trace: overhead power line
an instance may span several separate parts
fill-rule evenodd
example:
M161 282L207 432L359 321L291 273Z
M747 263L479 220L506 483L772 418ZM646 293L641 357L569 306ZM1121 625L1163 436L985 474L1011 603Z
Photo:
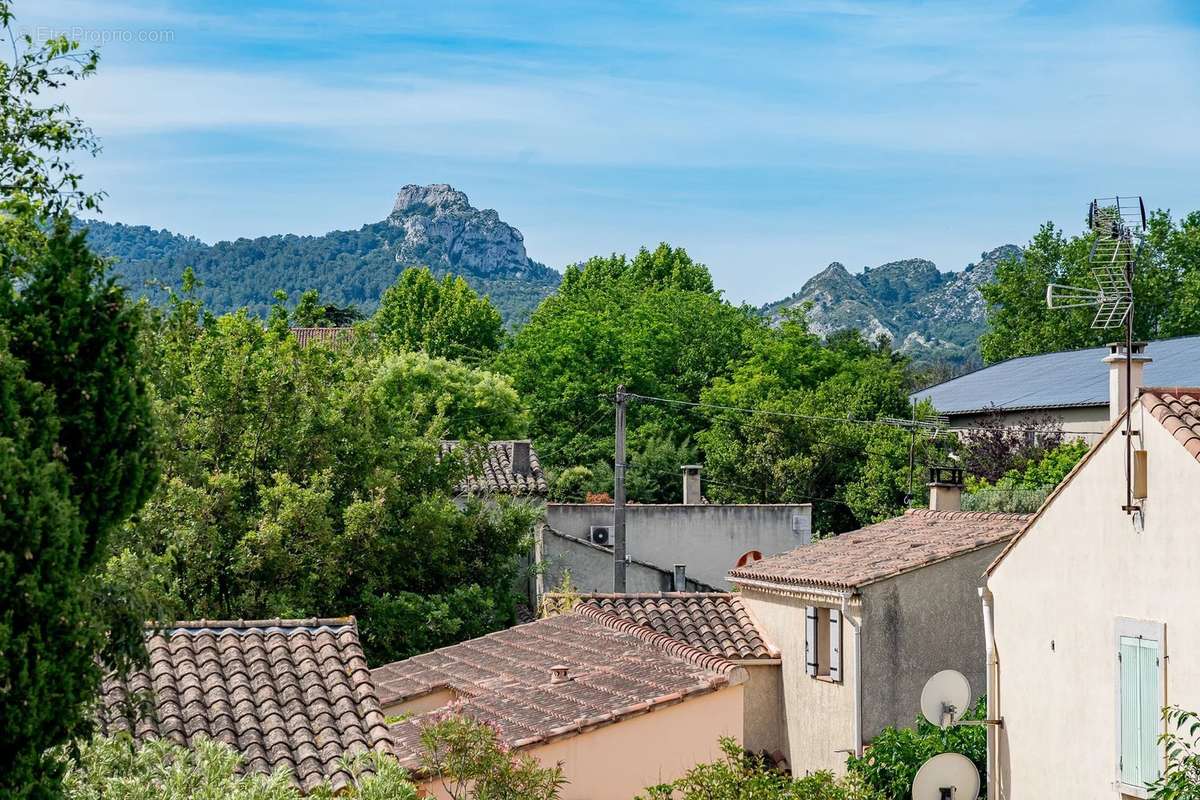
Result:
M630 393L628 397L640 400L696 408L743 413L819 422L844 423L881 427L898 428L896 422L883 419L859 419L851 417L838 417L823 415L814 415L755 408L740 407L727 405L671 399ZM950 431L987 431L995 428L987 426L960 426L946 429ZM1011 426L1011 429L1040 432L1046 431L1042 426ZM1074 434L1089 435L1100 435L1105 431L1070 431Z

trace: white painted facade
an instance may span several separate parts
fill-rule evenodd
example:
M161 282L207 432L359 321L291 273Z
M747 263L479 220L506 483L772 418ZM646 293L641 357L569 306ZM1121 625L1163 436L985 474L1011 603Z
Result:
M1148 480L1141 519L1125 514L1125 446L1120 428L1103 438L999 561L992 566L986 581L994 611L994 667L991 677L990 715L1004 720L991 734L993 780L988 797L1015 800L1145 797L1144 790L1121 782L1121 672L1131 661L1129 646L1120 660L1121 637L1144 636L1147 644L1145 687L1147 714L1169 704L1200 710L1200 626L1196 622L1200 594L1200 463L1139 404L1134 407L1135 442L1147 451ZM1162 765L1162 752L1151 739L1161 731L1161 722L1153 731L1143 731L1150 775ZM1128 708L1126 733L1134 730Z

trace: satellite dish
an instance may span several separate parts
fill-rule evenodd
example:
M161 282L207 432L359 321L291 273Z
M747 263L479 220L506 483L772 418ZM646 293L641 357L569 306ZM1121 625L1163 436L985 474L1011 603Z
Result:
M975 800L978 796L980 788L980 774L974 763L962 754L949 752L937 755L925 762L918 771L913 781L912 800Z
M932 676L923 687L920 702L921 712L928 721L943 728L956 724L969 707L971 698L969 682L962 674L954 670L944 670Z

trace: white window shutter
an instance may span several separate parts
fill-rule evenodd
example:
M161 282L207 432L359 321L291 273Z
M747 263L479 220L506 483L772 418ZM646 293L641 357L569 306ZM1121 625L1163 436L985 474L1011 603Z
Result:
M806 622L805 651L805 659L806 671L809 676L816 676L818 665L817 661L818 655L817 641L818 631L818 611L816 607L809 606L805 608Z
M830 680L842 682L842 616L840 610L831 609L829 613L829 656L830 660L829 673Z

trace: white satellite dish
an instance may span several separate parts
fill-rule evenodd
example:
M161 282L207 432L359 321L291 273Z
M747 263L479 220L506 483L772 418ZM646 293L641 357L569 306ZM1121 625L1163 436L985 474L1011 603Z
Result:
M944 670L932 676L923 687L920 702L921 712L928 721L943 728L956 724L969 707L971 700L970 686L965 676L954 670Z
M925 762L918 771L913 781L912 800L977 800L980 788L980 774L974 763L964 755L949 752L937 755Z

